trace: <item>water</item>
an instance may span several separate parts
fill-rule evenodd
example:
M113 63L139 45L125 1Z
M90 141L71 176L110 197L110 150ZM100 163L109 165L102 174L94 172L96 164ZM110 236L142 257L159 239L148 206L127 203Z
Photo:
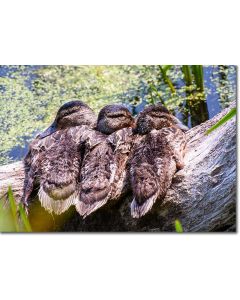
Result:
M203 70L204 80L204 93L200 93L195 90L187 90L180 66L173 66L167 73L174 85L176 93L172 94L169 88L159 76L159 69L155 66L0 66L0 153L0 165L22 159L26 154L29 142L35 134L50 124L59 106L70 99L76 98L81 99L90 105L96 112L107 103L124 102L135 115L141 111L147 103L162 101L184 123L190 127L197 125L214 116L227 106L232 100L236 100L236 89L237 71L235 66L204 66ZM153 85L157 88L158 94L151 88Z
M236 96L237 92L236 89L237 73L236 66L204 66L203 70L204 78L204 88L205 88L203 97L201 99L201 107L198 107L197 114L203 114L198 118L193 116L190 109L186 109L186 103L183 102L187 97L186 91L178 93L182 99L182 105L178 106L174 107L174 112L177 117L187 125L191 128L192 127L199 124L204 121L216 115L232 101L236 100ZM182 77L174 81L175 86L179 91L185 88L185 83ZM147 103L147 101L145 100L133 108L133 112L138 113L142 110ZM168 101L167 97L171 97L172 96L168 93L164 100ZM187 118L184 117L184 110L187 114ZM181 106L185 109L180 108Z

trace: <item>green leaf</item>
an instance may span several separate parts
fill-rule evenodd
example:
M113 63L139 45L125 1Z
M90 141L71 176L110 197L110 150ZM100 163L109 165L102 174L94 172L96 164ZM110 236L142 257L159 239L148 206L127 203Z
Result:
M0 199L0 232L14 232L16 231L15 227L13 223L12 216L10 209L5 209L3 205L4 198Z
M164 82L169 86L172 93L176 93L176 90L172 82L168 76L167 76L166 72L163 67L159 65L159 68L163 78Z
M177 219L176 221L175 219L175 229L177 233L183 233L183 230L181 222Z
M25 211L21 203L20 203L18 207L19 209L20 216L23 223L27 232L32 232L32 230L29 220Z
M17 216L17 208L14 198L12 190L10 186L9 185L8 192L8 197L10 204L11 209L12 217L14 223L15 229L18 233L19 231L19 226Z
M193 85L192 84L192 79L191 70L189 65L183 65L182 67L182 71L184 76L184 80L185 80L187 86Z
M165 105L164 102L164 101L161 96L159 92L155 86L153 86L155 85L151 83L149 84L151 89L154 91L155 91L155 92L157 95L160 101L163 105ZM154 104L156 103L151 103Z
M171 65L166 65L162 66L163 69L165 73L173 66Z
M191 67L193 75L194 75L194 78L198 89L202 92L204 91L204 85L203 70L203 66L201 65L192 65Z
M207 130L205 134L206 134L206 135L210 133L221 126L222 125L224 124L234 116L236 115L236 108L237 107L233 108L223 117L214 125Z

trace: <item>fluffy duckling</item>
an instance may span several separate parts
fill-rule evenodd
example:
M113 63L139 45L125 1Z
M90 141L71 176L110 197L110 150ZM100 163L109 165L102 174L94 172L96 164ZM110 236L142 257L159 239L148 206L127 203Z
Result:
M93 147L88 145L86 150L81 169L80 190L80 200L77 206L76 205L77 210L84 218L106 204L110 198L115 198L120 195L124 185L125 173L125 166L132 144L132 128L134 125L134 119L128 109L122 105L106 105L99 113L97 123L97 129L100 133L105 135L105 139Z
M97 118L91 108L81 101L74 100L64 104L58 111L55 119L51 126L42 133L38 135L34 141L30 144L29 151L24 160L25 170L25 175L24 192L22 197L22 201L27 211L30 196L35 186L39 187L38 195L42 206L51 213L60 214L68 209L70 206L78 201L79 193L79 183L81 160L81 138L89 130L95 127Z
M150 211L157 199L163 199L167 191L171 184L173 176L178 169L183 168L183 161L184 151L186 144L185 132L188 128L185 126L164 107L160 104L147 106L139 115L136 122L135 132L138 136L131 154L130 163L130 173L131 187L134 198L131 204L131 214L133 218L140 218Z

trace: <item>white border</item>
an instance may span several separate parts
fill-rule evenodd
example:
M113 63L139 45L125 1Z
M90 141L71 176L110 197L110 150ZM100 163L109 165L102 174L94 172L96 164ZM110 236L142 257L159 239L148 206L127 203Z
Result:
M186 235L152 234L107 234L75 234L17 235L0 235L0 299L71 299L76 296L85 299L176 299L180 300L197 299L236 299L239 292L238 274L240 269L239 234L190 234ZM0 63L5 64L182 64L239 64L239 46L238 1L195 1L125 0L49 1L6 0L1 2L1 15L0 19L1 31Z

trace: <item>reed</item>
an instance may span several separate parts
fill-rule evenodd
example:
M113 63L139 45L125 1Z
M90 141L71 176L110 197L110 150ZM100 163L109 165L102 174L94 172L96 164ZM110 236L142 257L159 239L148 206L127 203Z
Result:
M182 70L184 77L185 82L187 86L193 85L192 84L192 78L191 69L189 65L183 65L182 68Z
M204 92L204 83L203 66L201 65L183 65L182 68L181 67L183 73L186 86L189 86L193 84L195 82L197 88L200 92ZM193 81L194 78L194 82Z
M164 66L159 65L159 69L163 79L166 84L168 84L169 87L172 93L176 93L176 90L172 82L168 76L167 75L167 70L169 70L170 69L172 65L168 65Z
M198 90L201 90L199 91L204 92L204 81L203 70L203 66L201 65L192 65L191 67L192 73L194 77L195 82Z
M22 205L22 204L17 205L15 200L14 197L13 192L10 186L9 186L7 194L7 197L9 201L10 206L8 208L4 208L2 202L3 204L3 199L1 199L0 204L0 220L1 218L0 227L0 232L32 232L32 229L27 215Z
M233 108L223 117L215 124L206 131L206 134L208 134L215 130L224 124L228 121L233 117L236 115L236 108L237 107Z

